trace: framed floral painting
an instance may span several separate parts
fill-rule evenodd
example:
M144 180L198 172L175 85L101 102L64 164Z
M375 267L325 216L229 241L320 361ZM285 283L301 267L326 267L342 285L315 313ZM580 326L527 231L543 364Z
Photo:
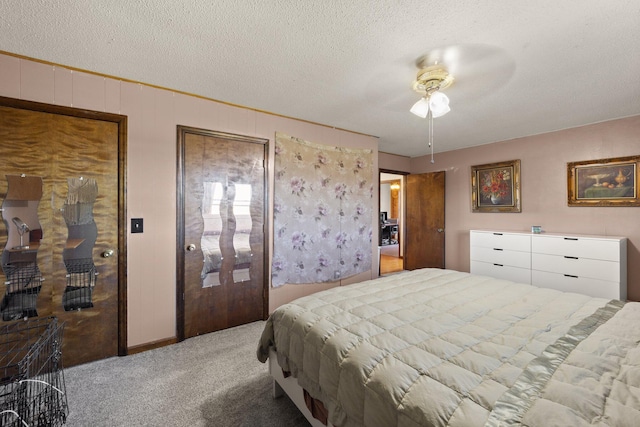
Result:
M520 187L520 160L512 160L503 162L474 166L471 167L472 200L472 212L521 212Z
M568 206L640 206L638 186L638 168L640 164L640 156L631 156L587 161L573 162L567 164L568 188Z

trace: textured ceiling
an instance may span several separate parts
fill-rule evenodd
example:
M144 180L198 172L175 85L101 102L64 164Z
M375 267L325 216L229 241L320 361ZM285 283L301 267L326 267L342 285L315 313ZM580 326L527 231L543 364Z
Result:
M433 121L436 153L640 114L640 2L636 0L563 0L503 1L461 0L448 2L381 0L141 0L137 1L95 0L4 0L0 2L0 50L63 65L191 93L234 104L377 136L380 151L410 156L427 154L426 121L409 113L409 108L420 97L410 89L421 57L427 55L448 65L456 81L445 93L450 97L452 112Z

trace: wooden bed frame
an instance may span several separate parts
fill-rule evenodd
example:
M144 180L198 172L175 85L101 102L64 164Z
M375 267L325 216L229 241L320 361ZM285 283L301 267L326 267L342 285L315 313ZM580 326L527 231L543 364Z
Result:
M306 406L303 394L303 389L297 384L297 379L292 376L285 378L283 374L282 370L277 361L277 353L272 349L270 349L268 362L269 368L269 372L273 379L273 388L272 393L274 398L279 398L286 394L305 417L312 427L334 427L330 422L326 426L312 415L310 410Z

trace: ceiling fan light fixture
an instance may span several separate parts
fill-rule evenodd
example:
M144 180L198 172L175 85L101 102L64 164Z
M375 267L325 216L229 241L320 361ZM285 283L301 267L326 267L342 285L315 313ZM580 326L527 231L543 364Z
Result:
M429 95L423 97L419 100L411 107L410 112L421 118L426 118L428 114L429 110L431 110L433 118L441 117L450 111L449 102L449 98L441 92L437 91Z
M422 98L411 107L410 112L422 118L427 118L428 124L428 145L431 150L431 163L434 163L433 128L433 119L442 116L450 111L449 102L449 98L440 91L446 88L453 83L453 78L443 66L435 64L421 69L418 73L416 79L413 84L413 89L422 95Z
M423 97L420 99L411 107L410 112L421 118L426 118L429 110L429 101L427 97Z
M449 99L443 92L437 91L430 95L429 103L429 107L431 110L434 118L440 117L444 115L450 111L449 103Z
M442 65L434 65L421 69L417 74L416 79L413 84L413 90L424 95L427 95L436 91L445 89L453 83L454 79Z
M421 69L417 74L416 79L413 84L413 90L424 96L414 104L410 110L414 114L422 118L426 118L430 109L434 118L440 117L450 111L449 102L449 98L441 91L450 86L453 82L453 78L443 66L439 65L434 65Z

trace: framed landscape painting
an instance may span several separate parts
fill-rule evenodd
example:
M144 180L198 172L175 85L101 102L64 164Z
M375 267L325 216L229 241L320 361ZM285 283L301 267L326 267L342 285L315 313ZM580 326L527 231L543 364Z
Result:
M474 166L471 167L472 200L472 212L521 212L520 187L520 160L512 160L503 162Z
M640 162L640 156L632 156L606 159L572 162L567 164L568 190L568 206L640 206L640 202L638 198L638 166Z

